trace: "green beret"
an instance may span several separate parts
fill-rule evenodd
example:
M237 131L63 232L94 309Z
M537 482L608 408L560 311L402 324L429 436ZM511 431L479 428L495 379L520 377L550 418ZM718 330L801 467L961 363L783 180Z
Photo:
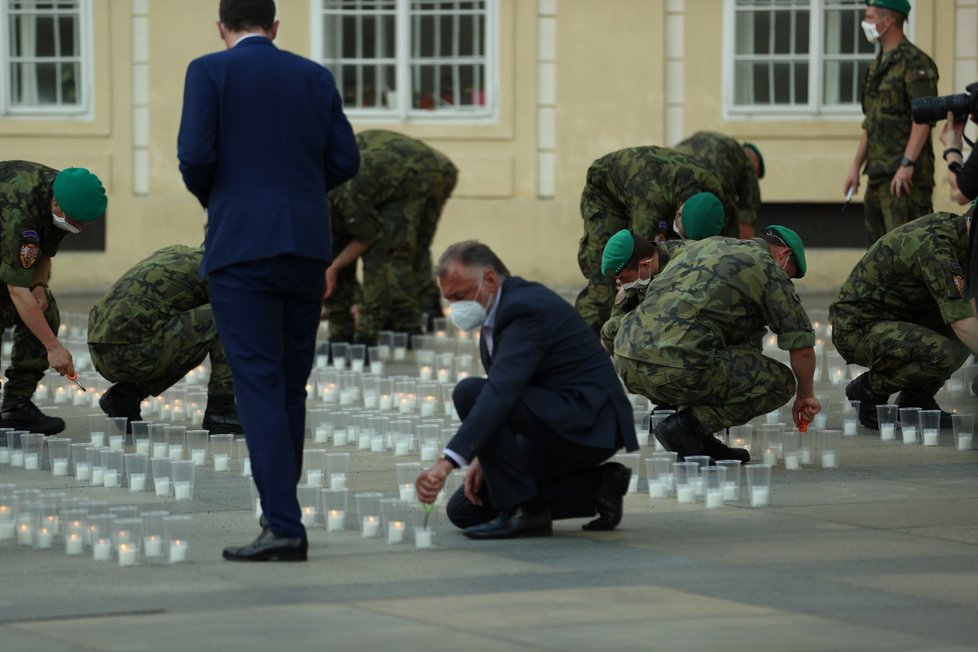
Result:
M908 16L911 8L908 0L865 0L865 5L875 7L892 10L902 14Z
M602 256L601 269L602 274L606 276L617 276L626 266L634 253L635 241L629 229L623 229L614 234L608 241L604 248Z
M774 231L777 236L790 248L795 259L798 269L798 273L797 278L803 278L807 270L807 266L803 242L796 232L786 227L778 225L770 225L764 232Z
M103 216L107 205L107 199L104 188L99 178L86 169L82 168L66 168L57 175L53 184L53 191L54 197L63 212L72 219L81 222L87 222L95 220Z
M722 203L714 194L707 192L700 192L689 198L683 205L681 220L683 230L689 240L699 240L719 234L723 226L724 218L724 209Z
M758 147L754 143L745 142L742 147L748 148L753 151L756 156L758 160L758 179L762 179L765 174L765 166L763 157Z

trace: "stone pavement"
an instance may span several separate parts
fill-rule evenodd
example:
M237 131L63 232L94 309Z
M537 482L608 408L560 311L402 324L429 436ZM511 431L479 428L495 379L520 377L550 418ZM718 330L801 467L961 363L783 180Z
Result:
M558 522L554 538L495 542L470 542L443 521L432 550L362 539L357 533L311 530L309 563L232 564L221 559L222 546L247 542L257 534L247 478L208 471L198 472L194 500L182 502L119 490L85 487L72 479L0 466L0 482L157 509L194 514L189 563L172 565L148 560L133 568L0 542L0 644L2 652L80 650L268 649L403 650L803 650L942 651L978 649L978 451L955 452L946 430L937 449L890 443L861 428L859 436L843 438L838 469L775 470L770 507L753 509L743 500L716 510L633 494L627 497L623 526L611 533L583 533L580 521ZM394 491L393 456L354 452L349 483L351 491ZM86 441L88 407L62 408L72 439ZM978 400L967 393L940 397L946 408L977 413ZM822 382L818 391L841 401L841 387Z

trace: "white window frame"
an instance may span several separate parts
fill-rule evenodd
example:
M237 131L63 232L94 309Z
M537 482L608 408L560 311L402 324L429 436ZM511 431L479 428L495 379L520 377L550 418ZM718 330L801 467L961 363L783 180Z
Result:
M832 120L850 120L862 115L860 103L831 105L822 103L824 81L824 63L828 59L824 51L825 10L841 3L837 0L810 0L808 4L809 18L809 42L811 46L808 56L809 71L808 88L808 100L805 104L785 105L734 105L735 91L736 6L737 0L725 0L724 11L723 78L722 87L724 114L726 119L753 119L807 120L814 118ZM911 23L909 19L905 25L906 34L910 35ZM864 4L857 7L864 11ZM859 38L864 38L860 33Z
M344 110L350 119L363 123L426 123L493 124L498 123L499 89L499 0L483 0L486 5L485 28L485 61L484 104L477 107L442 108L435 110L413 108L412 55L412 29L410 7L412 0L396 0L396 49L395 64L396 103L393 108L364 108L345 106ZM323 19L325 8L325 0L310 0L311 30L311 51L313 60L328 66L325 62ZM438 60L451 64L451 58L442 58Z
M91 0L77 0L79 19L78 39L79 43L79 78L77 82L78 102L70 105L14 105L10 87L11 81L11 65L10 18L13 0L0 0L0 116L11 118L91 118L93 114L94 82L93 24ZM42 10L37 13L48 13Z

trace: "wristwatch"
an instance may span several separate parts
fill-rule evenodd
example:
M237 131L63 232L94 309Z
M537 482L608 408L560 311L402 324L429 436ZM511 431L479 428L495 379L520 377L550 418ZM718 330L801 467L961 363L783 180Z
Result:
M903 157L900 162L900 166L903 167L913 167L915 163L916 162L906 157Z
M451 457L447 455L442 454L439 459L440 460L448 461L454 469L460 468L457 462Z

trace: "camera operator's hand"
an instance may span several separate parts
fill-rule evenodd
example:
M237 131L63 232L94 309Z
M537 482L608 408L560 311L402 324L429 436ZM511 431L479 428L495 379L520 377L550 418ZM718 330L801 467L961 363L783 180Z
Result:
M899 166L891 181L890 188L891 193L895 198L900 198L902 193L910 194L911 188L911 184L913 173L913 166Z
M947 148L954 148L961 149L963 145L963 135L967 120L955 121L953 112L948 112L946 121L939 135L939 141Z

